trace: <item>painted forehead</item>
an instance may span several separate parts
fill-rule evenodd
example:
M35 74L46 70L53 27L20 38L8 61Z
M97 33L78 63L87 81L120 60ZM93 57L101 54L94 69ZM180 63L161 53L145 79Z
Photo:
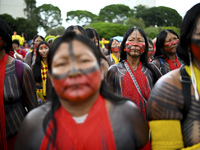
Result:
M139 31L140 30L134 30L128 37L127 39L132 38L136 38L134 37L139 38L143 38L144 40L144 38Z

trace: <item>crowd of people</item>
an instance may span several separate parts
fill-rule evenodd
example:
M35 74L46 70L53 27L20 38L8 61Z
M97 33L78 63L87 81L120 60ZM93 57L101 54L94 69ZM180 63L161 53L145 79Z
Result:
M155 41L148 39L144 31L139 28L132 28L128 29L121 40L114 37L110 39L107 47L101 47L100 42L100 37L97 31L92 28L84 28L78 25L69 26L61 36L51 36L47 38L37 35L33 39L32 47L27 51L20 46L23 40L19 40L15 31L12 37L12 30L6 22L0 19L0 150L23 150L28 149L32 150L45 149L75 150L90 149L98 150L102 149L119 150L139 149L144 150L173 150L177 149L186 150L196 150L200 149L200 60L200 2L188 10L181 24L180 38L175 31L169 29L161 31L157 36Z

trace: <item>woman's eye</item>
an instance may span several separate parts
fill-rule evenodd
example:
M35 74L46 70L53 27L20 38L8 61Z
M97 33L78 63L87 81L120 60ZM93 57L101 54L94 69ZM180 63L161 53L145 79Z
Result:
M80 61L84 63L90 62L90 60L88 59L84 59Z

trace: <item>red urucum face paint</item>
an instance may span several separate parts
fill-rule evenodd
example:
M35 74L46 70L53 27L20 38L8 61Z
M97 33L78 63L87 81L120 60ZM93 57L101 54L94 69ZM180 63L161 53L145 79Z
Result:
M37 45L35 42L34 47L37 48L38 44Z
M191 46L190 44L192 53L198 61L200 61L200 40L192 39L191 42Z
M148 58L152 56L155 52L153 51L148 51L148 55L147 56Z
M144 51L145 45L145 43L136 43L130 42L126 42L126 48L123 50L129 52L131 51L131 48L132 46L139 47L139 51L142 53L144 53L145 49Z
M119 52L120 48L118 45L117 47L115 47L111 48L111 51L114 52Z
M177 47L178 42L179 42L178 38L177 40L174 40L171 42L164 44L164 47L165 51L171 52L174 47ZM172 46L175 45L176 45L176 46Z
M98 70L87 74L83 74L78 76L71 77L67 77L62 79L57 79L53 78L52 83L53 81L54 88L56 92L60 98L65 99L71 101L82 101L88 98L94 94L99 90L101 83L101 74L100 70Z

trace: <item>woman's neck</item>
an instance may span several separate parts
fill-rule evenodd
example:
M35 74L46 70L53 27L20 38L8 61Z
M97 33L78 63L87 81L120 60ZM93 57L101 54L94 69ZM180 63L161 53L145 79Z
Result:
M140 57L132 57L127 54L127 60L130 66L133 70L136 70L137 69L139 65Z
M65 109L66 110L73 116L75 117L79 117L84 115L88 113L89 113L89 112L93 105L96 101L99 95L99 92L97 92L97 93L87 99L83 101L74 102L67 100L60 99L61 104Z
M42 58L42 60L46 66L47 64L47 58L45 57L46 58Z
M113 56L114 55L118 60L120 55L119 53L120 52L112 52Z
M174 61L176 60L176 54L172 54L174 55L168 55L169 60Z

